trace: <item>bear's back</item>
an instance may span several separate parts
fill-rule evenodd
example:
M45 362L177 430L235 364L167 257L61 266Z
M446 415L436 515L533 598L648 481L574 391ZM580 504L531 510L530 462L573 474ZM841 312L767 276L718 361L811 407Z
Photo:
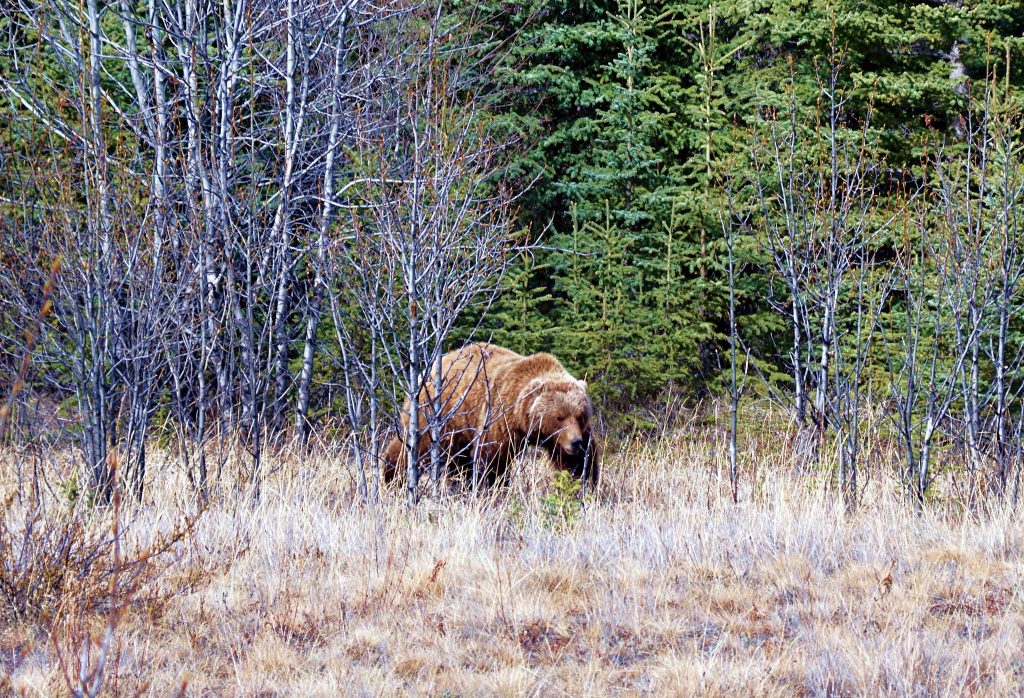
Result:
M553 355L546 353L538 353L527 356L523 356L507 350L503 352L493 355L487 359L488 373L496 383L509 388L509 392L518 392L537 379L542 379L555 381L560 380L571 379L570 375Z

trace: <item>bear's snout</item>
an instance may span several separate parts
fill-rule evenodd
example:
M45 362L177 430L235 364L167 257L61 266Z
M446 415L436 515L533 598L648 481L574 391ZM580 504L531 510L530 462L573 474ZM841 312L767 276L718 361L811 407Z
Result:
M574 456L579 455L583 451L585 444L584 436L581 430L574 425L570 425L563 428L555 438L555 448L568 456Z

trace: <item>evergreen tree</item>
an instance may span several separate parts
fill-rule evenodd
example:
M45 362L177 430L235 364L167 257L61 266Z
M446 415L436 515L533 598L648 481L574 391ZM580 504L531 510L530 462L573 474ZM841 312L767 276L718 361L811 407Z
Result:
M518 17L528 17L513 53L521 68L508 74L516 95L509 108L538 140L522 162L542 175L523 211L526 220L551 226L536 285L552 291L546 314L552 323L549 347L569 357L575 368L602 377L616 397L649 397L671 381L692 390L716 384L727 342L725 264L721 222L723 177L749 172L748 142L765 117L785 111L791 100L799 106L801 123L813 126L823 105L820 75L836 46L843 64L844 128L857 129L871 108L872 139L893 172L917 173L925 143L939 131L956 137L969 83L993 71L1004 77L1007 87L1020 84L1022 15L1004 1L931 6L885 3L761 0L606 2L565 3L559 0L539 0ZM790 350L774 331L766 303L769 281L753 247L739 244L737 255L747 255L737 321L748 347L781 365ZM598 318L620 301L601 294L621 288L624 326L610 331ZM624 268L610 270L607 259L615 257ZM601 345L607 341L615 347L610 355Z

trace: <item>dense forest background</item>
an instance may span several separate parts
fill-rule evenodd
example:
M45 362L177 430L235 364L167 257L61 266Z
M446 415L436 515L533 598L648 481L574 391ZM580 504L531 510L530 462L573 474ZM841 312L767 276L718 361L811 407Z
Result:
M1024 17L1014 3L896 3L892 2L544 3L511 9L521 29L510 57L514 68L503 74L516 91L509 117L533 145L519 163L524 176L538 178L521 210L522 224L546 246L523 265L489 325L498 341L526 352L549 346L582 373L592 375L604 395L627 404L651 398L671 386L691 396L721 390L728 363L728 278L726 234L722 219L730 179L737 191L753 171L750 146L767 123L791 114L810 132L828 120L827 87L834 66L843 103L837 116L839 134L866 130L871 159L888 173L884 192L894 210L903 203L907 182L928 178L928 157L940 148L964 149L966 115L977 108L987 80L995 80L1006 110L1020 109ZM782 368L789 350L785 320L771 308L772 265L755 239L740 243L736 252L745 268L737 283L738 329L758 358ZM823 144L813 132L799 144L808 151Z
M1019 135L1024 57L1024 15L1016 2L593 2L340 4L335 2L243 3L88 2L82 7L56 0L4 10L0 125L3 217L0 385L9 396L3 416L32 440L45 413L68 421L102 490L111 448L124 449L141 488L147 442L155 433L193 444L184 465L201 490L209 477L203 443L216 431L242 434L258 478L261 444L341 422L372 461L404 395L415 395L439 354L470 338L489 339L521 352L550 351L591 384L612 428L652 425L639 408L681 397L764 395L789 408L802 437L799 457L815 459L823 434L837 437L844 485L854 476L868 408L882 408L907 454L907 481L920 500L932 479L931 452L940 436L1005 486L1018 473L1022 340L1019 312L1024 259L1017 222L1022 176Z

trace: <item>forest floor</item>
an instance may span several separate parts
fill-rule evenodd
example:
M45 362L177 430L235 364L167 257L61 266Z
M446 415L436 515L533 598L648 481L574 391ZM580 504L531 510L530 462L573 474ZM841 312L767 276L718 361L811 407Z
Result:
M120 595L124 602L75 613L72 602L49 599L50 611L0 619L0 694L47 696L67 694L104 659L101 695L273 696L408 695L454 696L591 695L1020 695L1024 688L1024 528L1008 506L966 513L950 495L915 514L894 475L867 474L861 505L847 512L829 477L794 474L783 457L756 456L756 443L740 454L744 469L738 504L732 503L721 437L680 433L648 443L636 442L608 455L599 494L580 512L556 492L543 462L526 462L511 489L490 497L426 500L411 513L396 493L374 509L356 503L353 474L340 457L290 458L270 463L260 502L215 494L191 531L147 563L151 569ZM187 481L178 475L149 483L144 505L121 505L125 561L169 531L194 506ZM12 458L4 458L0 494L15 492ZM17 531L17 498L6 499L8 532Z

